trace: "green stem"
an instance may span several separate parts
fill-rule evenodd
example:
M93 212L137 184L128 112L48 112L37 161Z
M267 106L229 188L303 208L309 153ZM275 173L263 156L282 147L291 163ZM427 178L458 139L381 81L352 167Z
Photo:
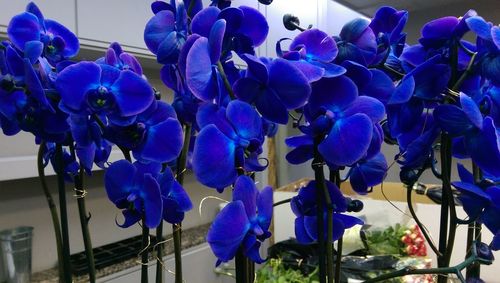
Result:
M83 188L84 172L83 167L80 167L80 172L78 176L75 176L75 189L80 221L82 232L82 237L83 237L87 263L89 278L89 282L94 283L96 280L96 274L95 263L92 245L89 229L89 225L90 215L88 217L87 214L85 199L85 192Z
M474 243L474 241L477 241L481 234L481 224L477 222L472 223L468 224L467 237L467 242L466 249L468 257L472 251L472 246ZM466 279L475 278L480 278L480 264L474 264L467 267L466 272ZM473 169L474 183L479 184L483 177L481 169L473 162Z
M64 167L63 150L61 144L56 144L55 163L56 164L55 168L57 175L58 191L59 195L60 213L62 243L63 268L64 270L64 282L72 282L70 256L69 233L68 222L67 209L66 196L64 174Z
M342 254L343 244L343 237L342 237L338 239L337 244L337 255L335 267L335 283L340 283L341 273Z
M234 91L233 93L232 87L226 75L223 67L221 61L217 62L217 68L223 80L224 84L225 87L231 99L234 100L235 98Z
M149 229L146 225L145 221L143 219L142 224L142 245L141 264L141 283L148 283L148 255L149 235Z
M58 260L58 272L60 280L66 278L64 274L65 272L63 264L62 243L61 230L59 218L56 206L48 187L45 174L43 157L45 150L46 146L46 142L42 141L39 147L37 158L37 165L38 175L42 188L44 194L51 214L52 222L55 236L57 252Z

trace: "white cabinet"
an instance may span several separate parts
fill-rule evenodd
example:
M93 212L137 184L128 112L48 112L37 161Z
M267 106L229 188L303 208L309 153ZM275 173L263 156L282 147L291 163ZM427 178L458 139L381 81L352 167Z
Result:
M143 38L144 27L153 14L150 7L152 2L151 0L84 0L77 3L78 35L84 44L93 44L87 41L94 42L98 45L107 45L111 42L115 41L120 43L126 49L131 48L140 49L148 53Z
M75 31L76 24L75 15L75 0L45 0L43 1L36 1L36 3L39 7L46 18L52 19L57 21L69 28L70 30ZM25 11L26 5L31 1L27 0L0 0L0 31L5 32L10 20L13 16Z

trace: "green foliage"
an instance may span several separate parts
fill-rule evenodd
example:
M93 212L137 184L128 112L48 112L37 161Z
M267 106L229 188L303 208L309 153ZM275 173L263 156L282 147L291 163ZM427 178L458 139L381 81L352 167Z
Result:
M301 273L300 271L291 269L286 269L282 263L280 259L270 259L257 273L256 279L255 283L315 283L319 283L318 274L318 269L316 269L310 274L306 276Z
M405 255L404 249L406 245L400 240L405 234L408 228L400 225L401 224L397 224L393 227L389 227L385 230L369 231L366 232L368 246L370 255Z

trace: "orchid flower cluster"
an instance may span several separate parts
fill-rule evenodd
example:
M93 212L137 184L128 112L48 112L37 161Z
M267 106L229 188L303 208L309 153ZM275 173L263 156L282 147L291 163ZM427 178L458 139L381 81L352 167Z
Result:
M125 221L121 226L127 227L143 219L148 227L156 227L162 219L174 223L182 222L185 212L191 209L192 204L184 189L176 182L169 168L162 170L162 164L175 160L181 151L183 140L182 129L173 106L155 98L155 91L148 82L137 59L122 50L119 44L113 42L103 57L93 62L87 61L75 62L71 59L78 53L79 45L77 37L61 24L45 18L34 3L30 3L24 12L12 18L8 28L9 42L3 42L0 49L1 91L0 115L2 130L7 135L14 135L22 130L34 134L37 143L46 143L45 160L54 161L55 143L69 148L64 155L64 172L67 180L72 181L81 167L90 175L93 164L106 169L106 190L111 201L124 211ZM109 166L107 161L114 145L126 152L132 152L136 160L133 164L128 161L115 162Z
M206 238L220 263L229 261L240 251L254 262L263 262L258 249L270 235L273 201L272 187L258 190L251 176L268 168L263 156L265 138L274 136L278 124L286 125L294 113L301 116L293 122L303 134L285 139L291 150L285 157L290 164L300 164L313 160L313 169L328 166L331 172L343 171L355 191L362 195L370 192L370 188L382 183L390 166L381 150L383 141L398 145L400 152L394 159L401 167L402 183L413 185L424 170L431 169L437 174L435 148L450 136L454 158L471 159L483 174L474 177L463 165L458 165L461 181L453 183L470 218L485 225L495 236L490 248L500 249L500 59L500 29L471 11L459 18L445 17L426 23L418 44L408 46L404 29L409 13L388 7L379 8L373 19L356 19L345 24L339 35L333 36L315 28L305 30L292 39L283 39L276 43L276 57L261 57L256 50L267 38L269 26L263 14L248 6L231 7L231 1L214 1L205 9L198 0L171 1L153 1L152 16L144 28L144 41L161 66L161 80L175 94L171 104L163 101L144 75L138 60L115 43L111 44L102 58L95 61L71 61L80 48L76 36L57 22L45 19L35 4L30 3L25 12L14 17L7 28L10 41L0 44L0 125L5 135L14 135L21 130L35 134L37 143L46 142L46 159L50 160L55 143L70 148L64 159L65 174L70 181L82 168L90 175L93 164L106 169L105 186L109 198L123 213L125 220L121 227L128 227L142 220L148 228L155 228L163 221L179 224L193 205L174 172L183 149L189 150L190 167L200 183L219 192L231 186L233 198L215 219ZM332 203L318 203L317 196L321 180L310 181L291 201L297 239L305 244L321 239L318 227L331 227L332 240L340 239L345 229L364 223L348 214L351 200L341 194L338 177L336 182L324 181L325 193ZM109 164L108 159L113 145L122 150L126 158ZM333 209L332 225L326 211L318 213L318 206ZM476 43L462 39L468 31L476 35ZM234 63L239 57L246 66Z

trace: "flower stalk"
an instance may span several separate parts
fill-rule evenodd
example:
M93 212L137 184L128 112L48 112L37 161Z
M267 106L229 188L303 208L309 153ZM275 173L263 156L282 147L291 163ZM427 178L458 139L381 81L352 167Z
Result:
M329 238L331 241L332 233L332 222L330 218L333 216L333 210L331 210L331 199L330 202L330 207L327 207L327 240L324 236L324 222L322 221L324 218L324 209L323 202L326 195L329 197L325 182L325 178L323 168L323 161L318 150L318 145L324 137L320 136L316 137L314 149L314 158L312 162L312 166L315 174L315 180L317 183L316 193L317 201L317 224L318 234L319 256L319 275L320 283L326 283L327 278L332 278L333 268L333 262L330 260L333 259L333 250L332 241L328 242ZM327 264L332 264L329 266L327 268Z
M60 212L61 229L62 241L62 252L64 275L64 282L72 282L70 258L69 232L67 210L66 193L65 189L64 170L63 150L61 144L56 144L56 150L55 155L56 165L55 167L57 175L58 191L59 196Z
M61 283L63 278L66 278L64 273L68 271L64 269L63 262L62 247L62 243L61 228L57 208L53 199L52 195L49 190L45 174L43 157L45 150L46 146L46 142L42 141L39 147L37 158L37 165L38 175L42 188L44 194L51 214L52 222L55 236L57 253L58 259L58 272Z

